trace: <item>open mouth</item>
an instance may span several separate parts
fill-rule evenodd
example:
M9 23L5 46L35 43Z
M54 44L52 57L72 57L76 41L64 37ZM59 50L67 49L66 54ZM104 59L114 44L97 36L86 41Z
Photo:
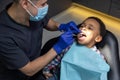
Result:
M81 41L85 40L86 36L87 37L85 33L81 32L83 33L79 33L77 37L78 39L79 40Z
M86 34L82 32L82 33L79 34L78 37L86 37Z

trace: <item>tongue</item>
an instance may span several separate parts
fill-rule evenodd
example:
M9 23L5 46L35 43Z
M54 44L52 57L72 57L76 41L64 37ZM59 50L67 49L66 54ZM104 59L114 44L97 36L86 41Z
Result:
M85 38L85 36L81 36L80 35L79 40L84 40Z

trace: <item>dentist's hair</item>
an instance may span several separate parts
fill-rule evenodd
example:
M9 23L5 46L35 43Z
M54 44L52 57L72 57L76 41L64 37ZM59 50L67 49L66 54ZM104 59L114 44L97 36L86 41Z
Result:
M21 0L13 0L13 2L17 3Z

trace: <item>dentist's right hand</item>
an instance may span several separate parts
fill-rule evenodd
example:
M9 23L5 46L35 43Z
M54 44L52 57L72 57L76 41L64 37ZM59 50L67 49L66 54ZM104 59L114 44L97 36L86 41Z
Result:
M73 34L71 30L67 30L69 31L63 33L59 38L57 42L53 47L53 49L57 52L55 53L60 54L62 51L73 43L74 39L72 34Z

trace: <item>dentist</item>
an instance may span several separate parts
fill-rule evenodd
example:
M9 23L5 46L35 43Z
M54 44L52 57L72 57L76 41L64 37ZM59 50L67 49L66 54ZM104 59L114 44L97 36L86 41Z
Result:
M60 24L49 18L47 16L48 9L49 5L47 4L47 0L13 0L13 3L9 4L0 14L0 80L43 80L41 75L40 72L44 66L48 64L56 55L62 53L60 52L68 46L71 45L74 40L72 34L77 34L80 32L78 28L77 30L76 24L72 21L66 24ZM64 32L60 37L58 41L45 55L41 56L40 55L41 51L42 39L43 28L48 29L46 30L54 31L58 30L60 31L64 31Z

